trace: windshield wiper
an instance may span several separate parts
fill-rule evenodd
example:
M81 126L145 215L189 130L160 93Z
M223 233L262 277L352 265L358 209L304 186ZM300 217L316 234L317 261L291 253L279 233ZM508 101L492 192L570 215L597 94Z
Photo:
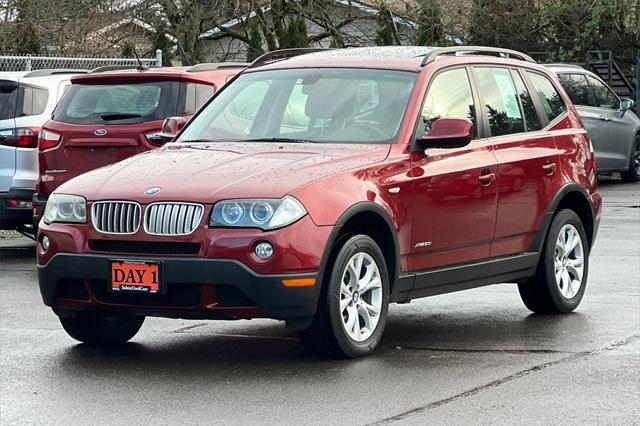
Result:
M271 142L292 143L315 143L311 140L299 139L295 138L275 137L270 137L268 138L256 138L241 140L237 142Z
M143 116L139 114L129 113L107 113L101 115L101 118L106 121L119 120L123 119L138 118Z
M182 144L199 143L208 143L221 142L216 140L210 139L190 139L188 140L183 140L176 141L174 142Z

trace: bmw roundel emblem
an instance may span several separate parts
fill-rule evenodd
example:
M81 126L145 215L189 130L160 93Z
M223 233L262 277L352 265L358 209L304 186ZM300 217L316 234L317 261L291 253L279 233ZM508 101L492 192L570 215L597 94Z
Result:
M146 195L153 195L157 194L160 190L160 188L158 187L150 187L152 188L148 188L145 192Z
M94 132L95 135L98 136L102 136L108 133L106 129L96 129Z

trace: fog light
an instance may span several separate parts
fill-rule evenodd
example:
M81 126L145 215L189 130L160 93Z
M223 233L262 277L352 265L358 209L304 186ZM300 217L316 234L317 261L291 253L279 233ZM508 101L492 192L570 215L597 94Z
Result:
M49 238L45 235L44 235L41 240L41 243L43 248L45 252L49 250L50 244Z
M262 243L257 244L255 248L255 253L259 258L263 259L267 259L271 257L273 255L274 251L273 247L270 243L266 242L262 242Z

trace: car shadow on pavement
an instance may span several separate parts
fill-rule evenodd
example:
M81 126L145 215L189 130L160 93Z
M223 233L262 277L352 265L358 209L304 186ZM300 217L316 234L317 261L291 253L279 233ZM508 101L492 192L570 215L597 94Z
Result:
M433 353L441 352L568 353L565 330L572 329L585 320L581 314L559 316L525 315L520 321L505 316L496 318L496 312L462 317L454 312L450 316L426 315L418 321L392 317L381 345L372 356L359 360L332 361L319 359L308 353L294 333L284 336L283 326L276 323L272 325L252 327L247 330L251 335L233 335L202 333L148 333L143 342L133 342L117 347L94 347L84 344L77 344L64 349L59 358L61 373L79 377L88 374L111 378L116 370L142 377L160 377L163 382L169 379L192 380L228 380L230 375L236 378L264 378L294 374L304 371L318 379L329 379L338 370L352 368L356 365L385 364L391 359L395 365L398 357L423 358L426 365L440 362L433 359ZM283 337L272 337L276 333Z

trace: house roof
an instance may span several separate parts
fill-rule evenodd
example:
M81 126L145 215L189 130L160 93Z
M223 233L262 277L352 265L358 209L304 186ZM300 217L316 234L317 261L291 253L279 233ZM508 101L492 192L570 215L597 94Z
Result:
M131 24L135 25L144 29L150 32L155 32L153 26L137 18L125 18L118 21L103 27L89 34L87 38L93 38L109 32L124 25ZM170 34L164 33L166 38L173 43L177 43L177 38Z
M224 35L220 28L220 27L228 29L232 28L256 16L255 10L248 13L232 19L220 24L220 26L212 28L200 34L198 38L201 39L223 35ZM347 0L332 0L336 3L347 7L351 6L367 14L376 15L380 12L380 8L359 1ZM414 28L418 25L413 21L408 19L394 14L393 17L395 24L408 26ZM271 5L268 4L261 7L262 11L265 13L271 11Z

